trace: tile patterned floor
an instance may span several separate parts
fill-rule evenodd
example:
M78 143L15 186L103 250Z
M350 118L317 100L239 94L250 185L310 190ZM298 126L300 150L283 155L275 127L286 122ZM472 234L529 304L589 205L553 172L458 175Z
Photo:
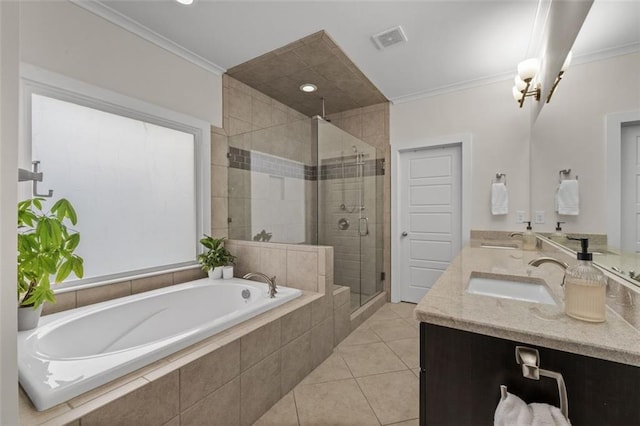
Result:
M305 378L301 383L285 396L256 422L254 426L305 426L310 425L323 426L372 425L418 426L418 390L419 342L418 322L412 318L415 305L407 303L392 304L388 303L349 335L334 351L332 355Z

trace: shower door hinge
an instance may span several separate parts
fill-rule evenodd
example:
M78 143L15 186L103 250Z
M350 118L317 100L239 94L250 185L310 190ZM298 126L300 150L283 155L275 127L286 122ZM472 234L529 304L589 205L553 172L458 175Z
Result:
M380 276L380 280L383 281L385 280L386 276L385 272L381 272Z

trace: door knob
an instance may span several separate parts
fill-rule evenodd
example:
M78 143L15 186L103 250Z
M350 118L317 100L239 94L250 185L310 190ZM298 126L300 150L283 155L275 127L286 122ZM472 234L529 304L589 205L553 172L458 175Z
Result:
M402 237L405 237L409 234L405 231L401 233Z

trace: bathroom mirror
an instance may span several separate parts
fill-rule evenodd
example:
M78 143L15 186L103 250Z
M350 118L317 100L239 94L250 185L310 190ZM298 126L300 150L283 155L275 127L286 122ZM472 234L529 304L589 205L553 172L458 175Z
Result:
M639 161L640 113L640 51L628 47L640 43L640 34L636 31L629 36L621 33L619 29L640 27L640 5L636 2L595 2L574 44L574 52L599 52L577 58L565 74L550 102L545 105L531 129L531 218L534 222L534 230L547 235L555 231L556 222L566 222L561 226L565 234L591 234L595 253L593 261L623 276L636 285L640 282L628 276L630 270L640 273L640 247L637 243L640 239L640 224L636 202L640 197ZM561 179L577 179L579 186L579 215L558 215L555 210L555 193ZM615 41L621 48L602 52L599 44L602 40ZM576 249L567 243L568 248Z

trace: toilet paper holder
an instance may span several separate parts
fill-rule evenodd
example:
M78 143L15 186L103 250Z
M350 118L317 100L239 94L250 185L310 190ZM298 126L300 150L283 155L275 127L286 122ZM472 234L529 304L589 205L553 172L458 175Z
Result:
M540 376L556 379L560 402L560 409L564 417L568 420L568 403L566 387L563 377L561 373L540 368L540 360L539 351L536 349L523 346L516 346L515 351L516 362L522 367L522 373L525 378L536 380L540 380Z

